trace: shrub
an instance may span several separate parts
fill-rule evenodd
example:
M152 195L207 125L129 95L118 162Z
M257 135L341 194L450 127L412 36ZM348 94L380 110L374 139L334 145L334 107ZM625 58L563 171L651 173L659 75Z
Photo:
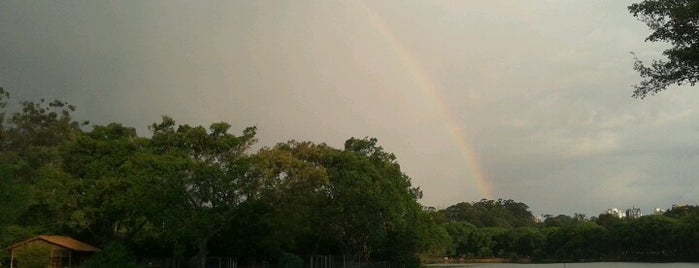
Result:
M103 251L97 253L89 259L89 261L85 263L85 267L96 268L135 268L140 267L135 263L135 259L131 252L127 247L120 243L116 242L111 242L113 243L108 244Z
M278 260L278 264L277 262L279 268L303 268L303 266L304 262L302 258L294 254L286 252L282 253Z

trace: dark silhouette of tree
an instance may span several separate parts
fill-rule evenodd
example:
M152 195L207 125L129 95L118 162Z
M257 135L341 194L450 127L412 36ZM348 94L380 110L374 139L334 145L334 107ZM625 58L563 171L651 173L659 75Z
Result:
M628 7L632 15L646 24L654 32L644 40L651 42L666 42L671 44L671 48L667 49L661 53L668 59L664 60L654 60L649 65L636 58L634 68L644 80L634 86L635 90L632 97L643 98L649 95L653 95L673 84L679 85L688 84L694 86L699 80L699 1L691 0L646 0L639 3L633 4Z

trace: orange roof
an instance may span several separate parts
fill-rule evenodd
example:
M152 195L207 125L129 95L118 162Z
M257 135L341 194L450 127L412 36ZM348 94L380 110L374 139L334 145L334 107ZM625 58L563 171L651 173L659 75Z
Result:
M101 250L93 246L74 239L69 237L63 236L55 236L43 235L37 237L20 242L11 246L7 248L9 250L16 247L20 246L26 243L40 239L49 243L65 248L75 251L92 252L100 251Z

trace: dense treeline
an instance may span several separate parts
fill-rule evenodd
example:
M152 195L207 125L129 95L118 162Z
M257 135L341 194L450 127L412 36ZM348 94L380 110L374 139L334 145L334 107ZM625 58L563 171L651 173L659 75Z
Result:
M214 123L210 127L178 125L169 116L150 126L151 137L139 137L133 128L114 123L103 126L89 126L87 122L79 123L70 116L76 107L60 101L21 102L21 111L5 112L9 94L0 88L0 195L0 245L5 246L41 234L68 235L106 249L93 259L105 266L143 256L182 259L196 256L198 266L203 266L207 256L235 256L240 262L252 261L274 263L283 261L297 263L301 256L328 254L351 256L362 260L385 261L417 265L419 255L442 254L449 237L417 201L422 195L401 170L394 155L383 150L374 138L349 139L341 150L321 143L291 141L251 153L250 147L255 143L255 127L247 128L239 135L230 133L227 123ZM7 265L7 252L2 251L2 264Z
M228 123L213 123L209 127L180 125L167 116L149 127L150 137L138 136L134 128L115 123L104 126L89 126L89 122L76 122L71 115L75 107L60 101L21 102L18 112L5 112L9 94L0 88L0 247L38 235L51 234L71 236L105 249L92 259L91 267L134 267L136 259L144 257L169 258L173 263L194 257L202 268L207 256L233 256L241 263L269 263L298 268L304 257L315 255L343 255L366 261L382 261L417 266L419 261L448 256L458 259L499 257L513 260L527 258L536 261L567 260L691 260L699 255L699 208L691 206L679 207L665 213L633 219L620 219L607 214L589 219L582 215L546 215L544 221L537 222L526 204L502 199L456 204L441 210L424 208L418 202L422 193L401 170L395 156L379 146L375 138L349 138L341 149L310 142L289 141L252 152L251 147L256 143L254 126L232 135ZM9 259L5 250L0 255L0 267L7 267Z
M607 214L602 214L597 217L587 218L583 214L551 216L546 214L542 222L535 222L526 205L509 200L505 201L482 200L475 203L460 203L436 212L438 221L446 228L452 240L453 246L448 249L448 254L455 258L499 257L512 260L526 258L535 261L625 260L630 261L696 261L699 254L699 206L679 206L660 215L650 215L637 218L621 218Z

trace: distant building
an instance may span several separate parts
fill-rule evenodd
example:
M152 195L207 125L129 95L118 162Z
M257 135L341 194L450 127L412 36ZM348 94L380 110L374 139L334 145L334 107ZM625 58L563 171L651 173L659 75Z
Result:
M539 215L534 217L534 222L537 223L543 223L545 218L544 215Z
M606 214L611 215L612 215L618 218L622 218L624 217L624 213L622 213L622 211L616 208L611 208L606 211Z
M680 209L685 208L690 206L686 204L673 204L672 207L672 209Z
M655 208L653 214L656 215L661 215L665 213L666 211L665 209L659 208Z
M636 208L635 205L633 208L629 209L627 209L625 214L626 218L631 219L637 219L644 215L642 215L640 208Z

